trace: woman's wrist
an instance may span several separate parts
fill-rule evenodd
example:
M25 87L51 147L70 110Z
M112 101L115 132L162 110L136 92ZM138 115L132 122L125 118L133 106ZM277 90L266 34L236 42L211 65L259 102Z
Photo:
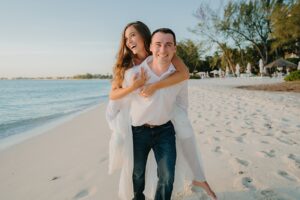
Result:
M151 89L155 91L159 89L160 89L161 85L160 87L160 82L155 82L157 83L153 83L148 86L152 88Z

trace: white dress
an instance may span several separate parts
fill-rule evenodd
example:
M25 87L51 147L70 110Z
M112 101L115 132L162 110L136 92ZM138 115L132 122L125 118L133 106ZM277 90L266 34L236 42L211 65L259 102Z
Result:
M123 200L131 200L133 197L133 185L132 181L133 163L133 146L131 124L129 112L130 103L128 96L115 101L110 100L107 107L106 116L107 121L112 131L109 147L109 172L110 174L121 168L121 172L119 186L119 197ZM175 178L173 188L173 196L178 193L183 191L185 184L190 183L194 180L201 181L205 180L201 159L195 139L194 131L188 118L187 110L181 107L176 105L174 111L174 117L172 120L176 134L176 145L177 157L175 171ZM153 199L155 194L157 181L158 181L157 174L157 166L152 150L149 154L146 169L146 180L144 193L147 198Z

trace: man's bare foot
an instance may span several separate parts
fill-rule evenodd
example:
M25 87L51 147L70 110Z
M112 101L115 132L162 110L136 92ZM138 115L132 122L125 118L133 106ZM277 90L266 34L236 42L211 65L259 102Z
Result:
M196 186L203 188L205 191L210 197L211 198L214 200L217 200L217 197L213 190L211 189L209 185L206 181L202 182L197 181L193 181L193 185Z

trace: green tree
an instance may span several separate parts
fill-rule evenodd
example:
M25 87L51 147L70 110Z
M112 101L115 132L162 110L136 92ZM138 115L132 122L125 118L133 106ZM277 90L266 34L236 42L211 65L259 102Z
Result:
M286 51L296 53L300 57L300 1L298 0L296 1L278 2L271 16L272 36L274 40L272 46L272 50L274 51L281 48Z
M199 71L200 65L200 61L201 43L197 44L191 40L189 38L188 40L180 41L177 45L177 55L182 59L189 69L189 72L192 73Z
M233 38L242 38L245 44L252 44L253 46L258 52L261 58L267 63L269 58L270 40L271 27L270 22L270 16L276 4L276 0L255 0L247 1L243 0L245 1L229 2L227 5L224 12L224 17L222 21L218 24L219 29L228 37Z
M227 67L228 65L232 72L234 69L234 62L232 62L226 41L229 39L224 36L226 36L220 29L220 24L222 20L222 16L220 14L220 10L215 10L211 9L208 5L204 4L202 4L197 10L194 16L198 19L198 23L196 27L194 29L190 29L190 31L200 36L202 40L206 45L212 47L210 48L220 49L222 52L223 59L223 63L227 63L226 65ZM209 61L211 69L212 68L214 68L215 64L210 61Z

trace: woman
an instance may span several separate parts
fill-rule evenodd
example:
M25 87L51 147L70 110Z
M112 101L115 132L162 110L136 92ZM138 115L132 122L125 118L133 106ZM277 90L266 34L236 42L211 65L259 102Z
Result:
M147 57L151 54L149 48L151 40L151 34L147 26L140 21L129 23L124 29L117 60L114 69L114 76L110 98L111 100L107 109L107 118L110 125L114 131L110 145L110 162L109 171L112 172L117 166L122 166L119 196L124 199L132 198L132 190L130 181L132 173L132 138L130 127L128 94L141 87L140 94L145 97L152 95L158 89L170 86L185 80L188 78L188 72L184 64L179 58L175 56L172 61L177 71L172 75L164 80L147 86L144 85L147 80L147 76L144 71L132 78L132 84L128 87L122 87L125 71L131 67L140 64ZM183 180L188 179L193 180L193 185L192 189L197 192L202 187L211 198L216 199L216 196L209 186L205 179L201 164L200 156L197 152L197 147L194 134L186 112L179 107L176 107L175 116L173 122L178 140L176 147L179 154L176 165L176 176L174 186L174 192L179 191L183 188ZM148 184L146 184L145 195L152 196L156 181L155 166L153 156L150 156L147 166ZM185 170L190 169L190 178L188 178L188 171ZM186 162L189 166L183 166Z

